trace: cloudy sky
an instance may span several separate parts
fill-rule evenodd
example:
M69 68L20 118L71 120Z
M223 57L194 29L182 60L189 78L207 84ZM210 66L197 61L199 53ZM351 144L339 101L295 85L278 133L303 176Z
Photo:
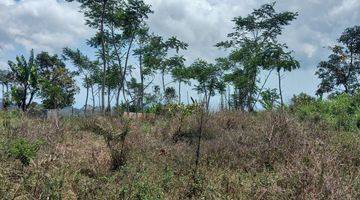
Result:
M0 68L7 68L7 60L12 59L19 54L27 54L31 48L38 52L44 50L54 53L60 53L62 48L66 46L73 47L79 47L85 51L90 52L85 45L85 40L94 32L84 25L84 18L78 11L78 3L66 3L62 0L0 0ZM360 23L360 0L277 0L277 6L278 10L287 10L299 12L299 17L284 32L281 40L289 45L290 49L294 50L297 58L301 64L301 69L287 74L283 77L285 94L287 100L294 94L305 92L313 94L316 89L318 82L314 74L317 63L326 58L329 52L326 47L333 44L344 29ZM214 44L225 39L227 33L231 32L232 26L231 19L237 16L245 16L262 4L270 2L263 0L144 0L151 5L155 13L149 18L149 24L152 31L165 37L175 35L190 45L188 50L185 54L186 58L191 61L199 57L211 61L215 58L224 55L224 52L215 48ZM276 87L275 77L273 77L267 87ZM77 105L82 105L83 90L78 99Z

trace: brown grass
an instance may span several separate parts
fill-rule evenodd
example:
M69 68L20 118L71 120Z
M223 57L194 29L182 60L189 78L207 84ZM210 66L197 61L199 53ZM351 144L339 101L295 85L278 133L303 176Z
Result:
M3 160L0 165L0 199L155 199L248 199L360 199L360 137L358 133L337 132L304 124L287 113L273 112L253 114L231 112L212 114L207 117L203 135L200 164L196 181L192 182L195 159L195 141L197 137L198 121L196 116L187 117L182 123L181 133L178 132L179 118L159 117L155 122L133 121L129 123L130 131L126 138L124 145L126 149L126 163L115 171L111 171L111 151L108 147L104 138L90 130L84 130L83 125L90 120L76 118L61 120L58 128L50 122L23 117L11 119L11 138L7 133L0 136L3 146L0 150L0 156ZM19 137L26 138L31 141L39 139L45 141L36 157L28 167L24 167L16 160L6 155L6 141ZM115 125L121 133L123 120L119 119L96 119L98 123ZM192 191L196 191L195 195L188 196Z

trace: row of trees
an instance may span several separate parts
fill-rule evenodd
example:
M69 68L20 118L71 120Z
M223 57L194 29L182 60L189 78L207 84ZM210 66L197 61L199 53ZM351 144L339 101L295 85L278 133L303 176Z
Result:
M70 72L63 61L56 55L51 55L47 52L43 52L35 56L33 49L28 60L23 56L16 57L16 61L8 61L10 71L3 69L0 73L0 80L3 88L4 106L14 103L25 112L32 104L35 97L41 97L44 108L51 109L63 108L74 103L74 96L78 91L79 89L76 85L75 79L76 73Z
M277 13L274 8L275 4L266 4L255 10L246 17L238 17L233 20L235 24L234 31L228 35L229 40L215 44L220 48L228 49L229 56L217 59L215 63L210 63L204 60L199 59L189 66L185 66L185 58L179 53L189 46L175 37L171 37L167 39L149 32L149 28L146 23L149 14L153 12L150 7L141 0L77 0L81 5L81 11L85 15L87 25L97 30L93 37L88 39L87 44L96 50L96 59L92 60L80 51L67 48L63 49L63 59L61 60L54 56L56 62L53 66L61 66L65 69L64 61L71 61L73 65L77 67L77 75L82 77L83 85L86 89L85 111L91 95L93 107L95 107L96 97L99 97L99 106L103 112L110 111L113 99L117 108L121 103L128 110L132 109L143 110L146 105L156 103L165 103L173 101L178 97L178 102L181 103L181 84L196 83L195 88L198 93L203 94L205 104L208 109L211 97L217 94L222 96L222 106L232 107L237 109L253 111L255 105L264 92L265 81L262 87L258 88L259 75L263 69L269 71L269 76L274 70L278 73L281 102L283 104L281 89L281 71L289 71L298 68L299 64L292 56L286 45L278 42L277 37L282 34L282 29L297 17L297 13L287 12ZM41 95L49 86L38 90L37 81L33 83L30 69L30 75L25 80L13 82L11 93L15 101L19 102L16 97L21 96L21 108L25 111L38 91ZM71 92L68 97L64 97L62 106L52 101L52 107L61 107L72 103L75 87L70 87ZM154 85L155 76L161 76L161 86ZM176 81L178 85L178 93L176 96L176 89L167 85ZM22 69L14 69L14 64L10 63L11 75ZM174 79L169 83L165 83L165 78L168 74ZM34 71L34 77L40 74L45 77L45 72ZM37 61L35 67L42 70L41 61ZM67 71L63 72L73 79L74 75ZM228 87L233 86L231 90L233 94L226 93ZM50 104L48 100L44 99L43 104ZM47 91L55 93L55 88ZM20 96L15 93L26 93ZM62 102L58 98L55 102ZM25 92L16 92L23 89ZM31 57L29 62L33 62Z
M293 57L293 53L286 45L278 40L284 28L297 18L298 13L290 12L276 12L274 3L263 5L245 17L237 17L233 19L234 25L233 32L228 34L228 40L215 44L218 48L226 50L228 56L216 59L214 63L210 63L202 59L198 59L187 67L185 57L180 54L187 49L188 45L175 37L165 38L150 32L146 21L153 10L142 0L76 0L81 6L81 10L86 18L86 24L97 31L95 35L87 40L87 44L97 52L92 59L77 49L64 48L61 58L44 52L36 56L32 51L28 61L22 56L17 58L15 62L9 62L11 72L1 71L0 77L3 88L9 98L25 111L36 96L40 97L45 108L60 108L70 105L74 102L74 96L78 90L74 80L75 75L82 78L82 86L86 89L85 112L91 98L93 109L98 105L104 113L111 110L112 105L129 110L143 110L147 105L174 102L178 97L178 103L181 103L181 84L194 84L194 89L202 95L204 104L209 108L211 97L220 94L222 108L229 108L253 112L257 103L261 103L265 109L271 109L276 105L284 105L281 80L284 72L299 69L299 62ZM357 78L360 72L359 63L360 46L359 27L354 27L346 30L339 40L342 45L338 45L332 48L333 53L328 61L320 63L317 74L322 81L317 94L321 95L336 90L343 86L346 93L352 93L357 89L358 83ZM278 80L278 89L265 88L267 82L272 73L276 73ZM70 62L77 68L75 73L70 71L64 64ZM260 73L267 73L265 80L260 81ZM160 86L154 83L157 76L161 81ZM172 76L172 81L166 83L166 77ZM174 83L178 85L177 89L171 87Z

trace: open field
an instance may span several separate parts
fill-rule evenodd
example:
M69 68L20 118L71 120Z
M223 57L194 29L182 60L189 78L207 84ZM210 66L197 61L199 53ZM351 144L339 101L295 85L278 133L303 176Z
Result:
M200 116L192 115L183 119L176 116L159 116L154 121L131 121L120 118L105 118L99 117L95 119L73 118L60 119L58 128L53 122L29 118L17 113L1 113L0 154L0 199L360 199L360 135L356 132L336 132L323 123L300 122L297 118L289 114L278 111L247 114L226 112L204 115L199 162L197 169L195 164Z

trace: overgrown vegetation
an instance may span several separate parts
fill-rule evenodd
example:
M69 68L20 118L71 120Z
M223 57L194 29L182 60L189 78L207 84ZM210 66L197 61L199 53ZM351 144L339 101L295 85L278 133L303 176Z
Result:
M342 131L332 124L332 120L324 122L324 127L317 120L315 111L306 113L307 117L302 122L299 118L308 107L300 104L290 108L296 110L296 117L284 110L253 114L234 112L213 113L204 117L199 155L197 151L201 114L197 112L184 115L182 119L175 115L159 115L155 121L125 121L115 118L102 118L90 120L81 118L61 119L58 131L51 122L10 115L13 138L8 138L3 131L0 135L0 156L3 160L0 164L0 198L5 199L21 198L30 199L148 199L323 199L358 199L360 195L359 173L360 157L360 138L357 131ZM25 155L31 162L25 159L27 165L22 164L21 155ZM38 140L44 141L35 148L34 143ZM5 120L5 114L1 113L1 120ZM6 129L2 124L1 129ZM178 139L174 140L175 134Z
M360 199L360 82L360 26L348 27L338 40L339 44L331 48L332 53L327 61L320 62L316 74L321 81L314 98L304 93L294 96L290 105L285 105L282 87L282 73L298 69L300 65L287 45L278 41L285 27L297 18L298 13L289 11L277 12L275 3L264 4L247 15L233 18L234 32L228 34L228 40L215 45L229 51L228 55L211 62L199 58L187 67L185 57L180 54L190 46L173 36L166 39L149 31L147 20L152 12L151 6L140 0L65 0L78 2L89 27L97 31L86 43L97 52L93 61L79 50L64 48L62 56L31 52L28 60L23 56L16 57L16 61L9 61L9 70L0 70L4 110L0 115L0 199L240 199ZM83 117L63 117L59 119L55 112L53 120L34 115L44 109L59 109L73 105L78 88L75 76L81 77L86 93ZM194 85L200 100L189 97L187 105L182 102L181 84ZM266 83L273 72L277 73L278 89L267 88ZM211 111L211 97L221 95L220 111ZM260 87L259 78L262 72L269 73ZM68 62L76 66L76 73L68 69ZM156 75L161 79L160 86L155 84ZM171 75L172 81L166 83L166 77ZM41 99L41 104L34 103L36 98ZM175 82L179 85L177 89L171 86Z

